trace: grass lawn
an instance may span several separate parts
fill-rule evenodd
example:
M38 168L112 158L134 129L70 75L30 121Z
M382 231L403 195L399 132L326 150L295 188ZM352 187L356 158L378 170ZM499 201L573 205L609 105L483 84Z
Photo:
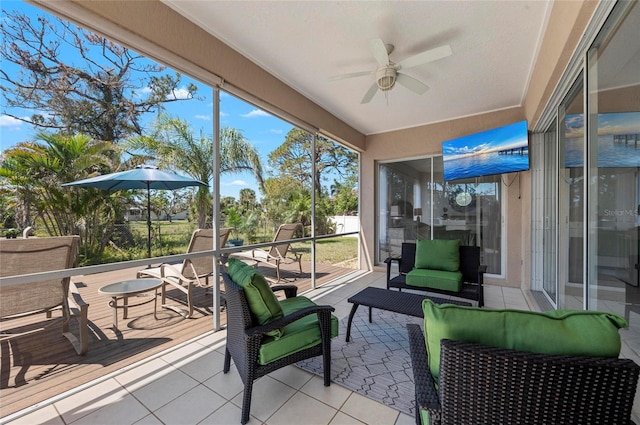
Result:
M184 220L177 220L170 222L166 221L152 222L152 256L179 254L186 252L191 235L195 228L195 224ZM316 241L316 261L320 263L348 266L358 257L358 239L351 237L335 237L337 238L325 239ZM130 222L130 227L137 240L142 241L140 248L140 258L144 258L146 254L147 226L145 221ZM303 254L303 261L310 261L311 249L311 242L292 243L293 249ZM258 234L258 240L272 241L273 235L264 235Z

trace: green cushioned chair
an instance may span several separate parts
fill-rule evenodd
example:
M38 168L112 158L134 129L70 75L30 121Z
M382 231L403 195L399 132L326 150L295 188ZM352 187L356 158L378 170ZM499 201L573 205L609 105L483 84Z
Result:
M484 306L484 294L483 290L484 276L488 266L480 264L480 248L476 246L462 246L458 240L439 240L419 240L415 243L402 243L401 257L391 257L386 259L387 269L387 289L397 289L401 291L405 289L420 290L477 301L479 307ZM397 264L397 275L392 276L392 268L393 264Z
M327 305L317 305L304 296L296 296L297 287L293 285L283 285L270 287L264 278L255 269L236 259L230 259L226 273L222 273L225 289L227 308L227 341L225 353L224 373L229 372L232 358L244 385L244 394L241 423L245 424L249 419L253 381L275 370L302 360L323 355L324 379L325 386L330 386L331 338L338 336L338 320L332 313L334 308ZM274 292L284 290L286 299L278 300Z
M416 394L416 424L474 423L506 423L513 424L536 423L627 423L631 413L640 367L631 360L618 358L621 346L619 329L628 325L622 317L608 312L561 310L542 313L518 310L495 310L446 304L438 305L427 299L423 302L424 332L416 325L408 325Z
M459 254L460 244L460 240L435 240L418 240L416 243L415 262L414 269L407 273L406 280L407 285L416 287L437 289L455 292L461 292L463 281L463 276L460 270L460 258Z

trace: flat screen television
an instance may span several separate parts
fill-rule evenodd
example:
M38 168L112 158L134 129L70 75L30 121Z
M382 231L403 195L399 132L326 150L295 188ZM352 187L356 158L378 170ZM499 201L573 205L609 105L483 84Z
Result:
M640 112L616 112L614 113L602 113L597 115L597 132L598 136L597 163L599 168L640 167ZM582 114L570 114L565 116L564 123L564 138L565 142L564 155L565 168L582 168L584 161L584 118Z
M442 143L444 177L445 181L464 179L483 176L524 171L529 169L529 158L527 120L511 124L450 140Z

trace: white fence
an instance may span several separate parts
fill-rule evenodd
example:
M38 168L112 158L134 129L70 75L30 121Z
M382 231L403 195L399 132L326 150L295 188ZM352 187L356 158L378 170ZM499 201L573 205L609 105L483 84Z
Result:
M329 218L332 222L336 224L336 233L342 233L355 232L359 231L360 226L359 217L357 216L333 216ZM354 234L347 236L356 237L359 235Z

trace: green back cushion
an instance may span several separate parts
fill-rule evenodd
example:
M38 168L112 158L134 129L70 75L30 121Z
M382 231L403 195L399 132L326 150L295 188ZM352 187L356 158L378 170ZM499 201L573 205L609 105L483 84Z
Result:
M264 365L307 348L309 348L321 343L321 332L318 323L318 318L317 314L310 314L294 322L285 326L283 330L283 336L278 339L274 337L267 337L263 339L259 350L258 363ZM314 302L303 296L298 296L280 301L285 314L288 315L303 308L316 305ZM336 337L338 334L338 320L335 315L331 315L331 337Z
M416 243L415 268L422 269L428 269L457 272L460 267L459 252L460 240L436 240L418 240Z
M627 322L621 317L612 313L592 311L564 310L542 313L517 310L495 310L446 304L438 305L426 298L423 303L425 340L430 371L437 382L439 376L440 344L441 339L450 339L521 351L550 354L603 357L618 357L621 345L618 329L627 326Z
M264 324L284 316L283 310L277 298L271 289L268 283L260 273L252 267L237 259L231 258L228 262L227 271L232 281L243 288L251 313L260 325ZM275 332L273 336L278 336L280 332Z

